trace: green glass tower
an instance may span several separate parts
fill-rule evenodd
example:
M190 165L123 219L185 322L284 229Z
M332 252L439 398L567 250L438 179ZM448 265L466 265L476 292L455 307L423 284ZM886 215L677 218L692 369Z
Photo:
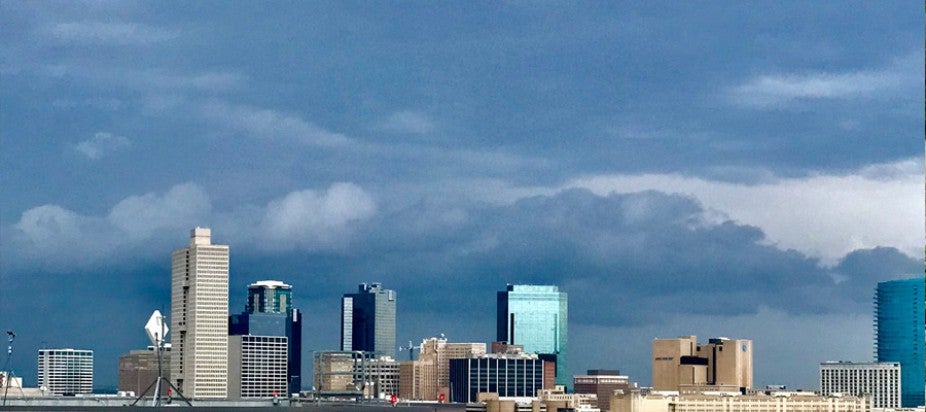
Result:
M559 291L558 286L534 285L508 285L505 290L497 293L497 340L507 342L514 345L523 345L524 352L551 355L555 356L556 364L556 384L567 386L570 381L567 368L568 304L567 293Z

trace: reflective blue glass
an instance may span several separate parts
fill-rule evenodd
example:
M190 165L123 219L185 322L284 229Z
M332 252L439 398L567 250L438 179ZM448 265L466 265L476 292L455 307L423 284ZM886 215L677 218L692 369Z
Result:
M876 353L878 362L901 362L902 407L910 407L924 405L924 386L926 382L924 369L924 345L926 338L926 311L924 311L924 277L911 279L882 282L878 284L875 296L875 309Z
M521 285L508 285L505 291L498 292L497 321L497 340L524 346L525 353L551 354L556 355L556 384L566 386L571 381L567 369L567 320L568 310L567 293L559 291L557 286Z

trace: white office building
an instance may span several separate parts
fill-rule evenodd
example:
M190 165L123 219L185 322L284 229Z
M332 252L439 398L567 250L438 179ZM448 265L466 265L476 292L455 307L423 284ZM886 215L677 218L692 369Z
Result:
M839 362L825 362L820 364L820 387L821 395L827 396L840 394L871 397L873 408L899 408L901 404L901 365L897 362L859 363L841 361Z
M233 399L254 398L266 398L278 396L287 397L288 346L287 338L283 336L269 336L237 335L228 337L229 353L229 398Z
M38 354L38 383L41 388L45 388L50 393L66 395L83 394L91 394L93 387L93 350L69 349L39 349Z
M228 327L229 247L225 245L212 245L210 229L198 227L192 230L189 247L176 250L172 256L171 320L171 335L172 352L170 363L171 380L185 396L203 399L228 397Z

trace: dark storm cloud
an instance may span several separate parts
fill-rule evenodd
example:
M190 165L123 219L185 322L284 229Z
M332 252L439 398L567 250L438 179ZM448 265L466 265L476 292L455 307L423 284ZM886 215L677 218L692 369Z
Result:
M841 2L735 4L517 3L492 4L294 3L279 8L251 2L228 3L70 2L4 2L0 19L0 165L0 326L23 330L19 359L31 359L40 343L97 348L99 382L114 382L116 355L146 344L135 320L168 303L169 252L185 243L186 230L194 224L211 225L217 241L232 244L232 311L240 310L244 285L256 279L277 278L293 283L307 316L307 351L336 346L338 296L363 281L381 281L400 293L400 340L444 332L458 340L491 340L495 292L507 282L557 283L571 294L571 319L589 329L633 329L648 321L656 329L685 322L659 322L690 311L721 322L736 314L743 323L783 313L777 324L816 314L866 314L873 283L921 262L890 248L852 253L835 269L820 264L812 246L789 252L765 236L775 227L799 227L802 215L788 215L753 226L716 217L726 206L655 192L597 197L581 190L554 194L563 183L587 176L661 173L754 184L782 178L854 173L868 166L908 160L922 171L922 4L897 1L846 6ZM881 229L830 224L822 241L859 231L864 245L892 244L865 235ZM768 206L797 210L791 192ZM347 197L324 194L340 182L352 185ZM869 197L897 199L893 193L868 190ZM840 187L822 186L816 193L836 193ZM823 200L808 203L830 213Z
M263 279L281 279L295 286L298 306L306 312L306 328L311 329L305 351L337 347L339 295L354 289L357 283L380 281L400 294L399 339L418 338L439 333L476 341L492 341L496 292L507 283L557 284L570 294L570 322L575 325L617 328L671 321L677 317L703 314L723 318L755 314L768 309L795 316L868 312L873 282L915 269L917 261L889 247L852 252L833 270L796 251L784 251L767 244L761 229L728 221L716 221L692 198L651 191L602 197L580 188L549 195L533 196L505 205L471 204L463 206L424 202L356 222L355 233L344 247L333 250L312 248L265 250L253 243L231 244L231 313L241 310L247 283ZM169 247L164 246L163 259L151 259L151 252L127 246L112 251L144 256L142 267L125 257L95 261L96 269L70 273L17 273L4 279L2 313L25 338L21 343L28 354L43 340L56 345L92 347L97 350L102 382L113 381L113 361L118 354L145 344L139 326L149 311L169 306ZM224 228L212 227L216 240L222 242ZM47 327L31 322L35 318L49 319ZM847 279L837 284L833 272ZM102 330L111 338L98 342Z
M576 322L621 325L656 319L678 313L709 313L726 316L754 313L762 306L795 314L866 310L864 305L847 308L838 300L816 299L811 297L833 294L836 283L818 260L793 250L783 251L767 244L761 229L728 221L716 223L709 221L702 207L692 198L655 192L600 197L583 190L570 190L556 195L527 198L508 206L474 208L469 210L442 210L420 205L377 221L370 235L356 245L359 261L381 261L388 264L381 270L394 276L409 298L426 306L443 306L463 312L472 304L469 293L431 294L447 283L466 291L483 290L486 296L508 282L557 283L574 295L572 315ZM841 288L868 287L864 282L848 281Z
M894 248L886 247L878 247L873 249L857 250L846 255L833 270L839 276L845 279L838 287L839 293L856 305L862 306L871 304L877 283L883 281L918 276L924 272L924 263L901 252Z

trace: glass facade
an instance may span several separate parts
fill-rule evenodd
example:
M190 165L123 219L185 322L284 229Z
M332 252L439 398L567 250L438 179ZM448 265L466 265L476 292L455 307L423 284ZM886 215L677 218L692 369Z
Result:
M292 287L279 281L261 281L250 285L248 289L248 300L246 310L247 313L286 313L292 309Z
M556 384L567 386L572 380L567 370L568 302L566 292L560 292L557 286L520 285L508 285L505 291L498 292L497 301L497 340L507 342L514 345L523 345L524 353L550 354L556 356Z
M924 278L918 278L883 282L878 284L875 295L875 316L876 352L878 362L899 362L901 366L901 402L903 407L912 407L924 405L924 386L926 382L924 375L926 357L924 357L924 339L926 339L926 312L924 312Z
M451 402L467 403L476 402L479 392L487 392L496 393L501 397L532 397L537 396L537 391L543 388L543 361L538 358L513 358L489 356L466 359L450 359L450 376Z
M382 288L381 283L359 284L358 293L344 295L342 299L342 314L341 347L342 351L363 351L374 352L376 357L386 356L394 357L396 349L396 295L395 291Z

